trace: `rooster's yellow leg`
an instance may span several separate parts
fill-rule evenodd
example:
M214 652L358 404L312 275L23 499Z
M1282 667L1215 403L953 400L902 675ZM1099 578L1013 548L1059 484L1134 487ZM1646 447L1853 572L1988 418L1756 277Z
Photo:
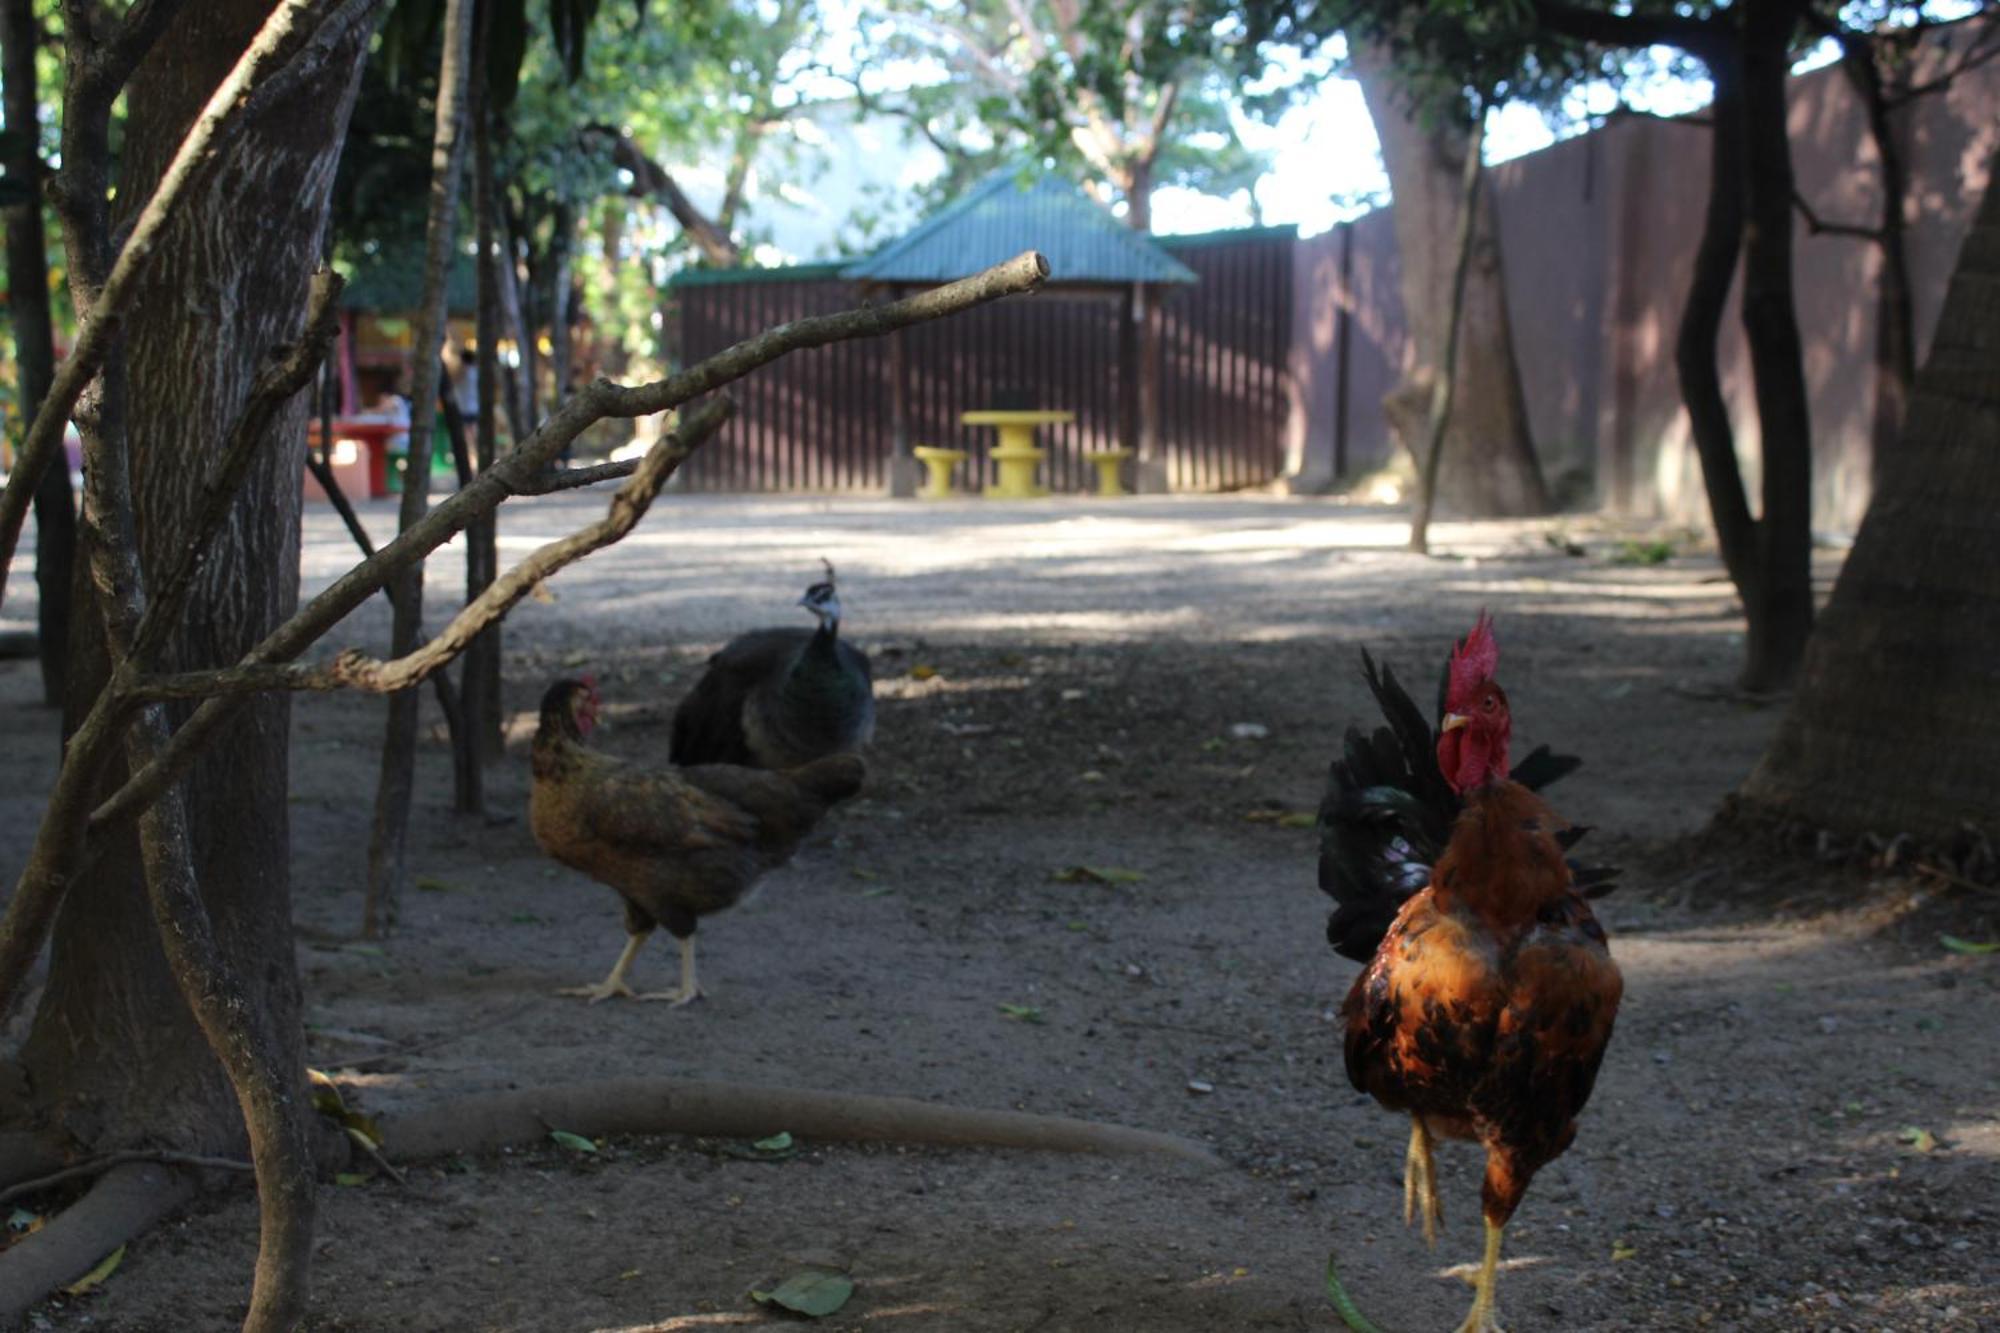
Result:
M1459 1327L1456 1333L1504 1333L1498 1322L1495 1294L1503 1225L1489 1219L1485 1223L1485 1250L1482 1264L1475 1286L1475 1300L1464 1322Z
M607 977L598 984L561 989L556 994L586 997L592 1005L615 995L630 998L638 998L626 980L627 971L641 948L649 937L650 932L630 935L620 955Z
M1413 1221L1420 1207L1426 1243L1434 1245L1438 1228L1442 1223L1442 1210L1437 1191L1432 1139L1421 1117L1413 1115L1411 1137L1406 1157L1405 1198L1405 1215L1406 1225Z
M700 998L706 993L697 982L694 935L690 935L679 940L681 957L681 978L679 986L674 991L646 993L637 997L642 1000L659 1000L667 1002L672 1007L682 1007Z

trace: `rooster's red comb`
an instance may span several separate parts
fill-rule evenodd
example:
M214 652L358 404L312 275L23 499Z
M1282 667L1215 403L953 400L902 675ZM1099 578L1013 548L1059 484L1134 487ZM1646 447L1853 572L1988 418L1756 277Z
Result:
M1499 653L1498 644L1493 634L1491 617L1483 608L1474 627L1454 648L1449 665L1448 707L1461 702L1478 685L1495 677Z

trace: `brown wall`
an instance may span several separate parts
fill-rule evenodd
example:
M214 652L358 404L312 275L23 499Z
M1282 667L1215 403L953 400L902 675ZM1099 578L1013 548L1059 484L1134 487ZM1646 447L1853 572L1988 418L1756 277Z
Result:
M1708 130L1697 124L1631 118L1501 166L1492 173L1517 351L1538 449L1559 496L1626 514L1705 525L1706 501L1673 366L1673 346L1705 202ZM1172 293L1163 315L1162 442L1174 489L1214 491L1283 480L1308 491L1386 462L1392 447L1379 404L1401 375L1407 355L1392 218L1381 210L1302 243L1280 228L1163 240L1202 280ZM1092 488L1085 452L1120 442L1117 306L1112 299L1052 292L971 312L909 333L912 441L970 450L961 481L977 490L990 480L990 432L959 425L962 410L1002 405L1074 410L1075 424L1043 431L1046 482L1058 492ZM689 486L712 490L877 491L886 488L890 424L887 344L861 341L793 355L735 385L739 417L682 472ZM1815 442L1815 526L1851 532L1869 500L1876 246L1847 236L1811 236L1800 222L1796 274ZM1926 341L2000 131L2000 61L1899 112L1911 173L1908 249L1920 340ZM1799 188L1827 220L1870 223L1878 210L1877 169L1859 106L1837 68L1795 80L1790 117ZM856 291L824 267L681 287L682 350L690 362L788 318L850 306ZM1723 332L1722 373L1755 506L1759 455L1747 354L1734 317ZM1933 71L1955 58L1942 43L1922 57Z
M1553 481L1595 472L1595 496L1614 512L1706 524L1706 502L1673 367L1673 346L1706 196L1708 130L1698 125L1633 118L1503 165L1492 173L1517 347L1538 448ZM1385 461L1391 448L1379 404L1406 358L1393 238L1385 211L1300 246L1300 338L1293 365L1311 407L1299 472L1309 478L1328 469L1343 428L1350 473ZM1856 238L1811 234L1799 223L1796 276L1815 438L1815 526L1851 532L1869 499L1876 246ZM1964 75L1946 93L1919 99L1898 114L1911 170L1908 248L1921 350L1927 343L1956 253L2000 134L2000 62ZM1838 69L1829 67L1794 81L1790 124L1798 187L1828 221L1872 222L1879 209L1876 162L1859 105ZM1755 504L1757 439L1746 348L1732 316L1721 351L1724 382ZM1346 415L1331 411L1338 350L1327 313L1350 311ZM1336 278L1341 244L1351 245L1346 283ZM1934 70L1953 56L1935 48L1923 57Z

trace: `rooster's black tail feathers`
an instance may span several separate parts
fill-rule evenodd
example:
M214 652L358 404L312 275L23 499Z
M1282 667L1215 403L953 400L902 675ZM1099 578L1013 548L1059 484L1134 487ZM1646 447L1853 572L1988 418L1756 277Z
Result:
M1365 648L1362 653L1363 674L1388 725L1368 733L1349 727L1342 756L1330 765L1328 786L1319 811L1318 885L1337 903L1326 928L1329 943L1340 955L1362 962L1370 960L1404 901L1429 882L1430 868L1446 844L1463 803L1446 781L1436 759L1436 733L1388 667L1379 668ZM1580 768L1580 758L1556 754L1543 744L1513 767L1509 778L1535 791L1543 788ZM1618 872L1610 867L1581 867L1570 861L1577 889L1588 898L1608 893ZM1557 836L1566 852L1588 829L1575 825Z

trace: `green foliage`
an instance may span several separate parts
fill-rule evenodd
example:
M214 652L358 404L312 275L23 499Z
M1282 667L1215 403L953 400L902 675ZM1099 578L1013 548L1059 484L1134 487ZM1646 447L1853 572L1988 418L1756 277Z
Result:
M1254 68L1274 46L1329 52L1344 60L1347 39L1358 34L1390 50L1404 92L1424 114L1464 117L1457 107L1479 90L1495 103L1519 101L1542 107L1552 117L1582 115L1575 96L1584 85L1602 86L1623 99L1627 89L1663 77L1706 78L1697 31L1715 19L1727 27L1744 6L1709 0L1413 0L1204 0L1197 19L1229 30L1240 68ZM1968 6L1871 0L1803 0L1794 37L1795 54L1802 55L1831 33L1904 34L1959 13ZM1971 7L1991 10L1991 0ZM1269 102L1251 109L1269 112Z
M935 192L948 198L1003 162L1033 157L1081 181L1094 182L1124 195L1130 188L1175 185L1222 194L1248 188L1266 168L1264 157L1247 149L1236 132L1234 112L1241 104L1233 58L1221 48L1216 25L1191 22L1187 5L1157 0L1111 0L1079 6L1040 0L973 0L946 8L929 0L880 0L879 18L864 27L864 71L855 78L862 109L893 114L945 154L950 167Z

